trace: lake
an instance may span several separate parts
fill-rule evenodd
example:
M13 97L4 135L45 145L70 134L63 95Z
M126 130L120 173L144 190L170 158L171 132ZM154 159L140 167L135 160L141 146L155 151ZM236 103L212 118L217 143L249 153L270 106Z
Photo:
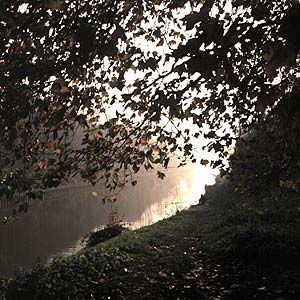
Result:
M149 174L137 176L138 184L134 186L128 186L118 195L115 203L102 204L102 199L105 194L105 189L99 185L94 187L86 184L67 185L56 189L46 191L42 201L38 200L30 206L28 213L21 215L17 221L0 226L0 276L8 276L22 268L28 268L38 262L45 262L58 255L69 255L81 249L81 240L88 233L107 224L112 216L128 225L131 229L135 229L152 224L164 218L172 216L178 211L186 209L192 205L197 204L206 184L212 184L214 180L211 170L201 167L193 167L179 169L175 168L168 170L167 177L163 180L157 178L155 174ZM0 217L8 213L7 208L0 207Z

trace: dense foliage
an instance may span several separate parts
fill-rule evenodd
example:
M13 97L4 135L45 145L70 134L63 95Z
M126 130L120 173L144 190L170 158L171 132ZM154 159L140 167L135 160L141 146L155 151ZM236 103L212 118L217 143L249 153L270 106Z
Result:
M281 101L288 101L291 94L297 98L299 94L298 54L300 46L300 37L297 30L300 24L300 4L296 1L200 0L196 1L178 0L108 1L60 0L35 1L31 0L3 0L0 4L0 158L1 162L0 175L2 191L27 192L30 197L39 189L58 186L62 181L78 174L84 179L94 183L100 180L104 181L109 189L123 186L126 180L136 183L131 177L143 166L148 170L159 164L167 167L171 158L177 156L194 161L193 140L203 136L211 141L207 148L220 154L220 158L226 158L228 149L239 130L247 127ZM297 129L300 123L296 121L292 125ZM163 178L164 174L158 170L158 176ZM216 168L221 161L212 163Z

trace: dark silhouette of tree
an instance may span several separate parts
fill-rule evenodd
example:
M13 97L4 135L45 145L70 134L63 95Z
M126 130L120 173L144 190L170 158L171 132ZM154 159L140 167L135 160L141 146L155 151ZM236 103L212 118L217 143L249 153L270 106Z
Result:
M46 0L2 0L0 4L0 71L0 183L11 191L25 192L33 198L37 190L57 186L64 180L78 174L90 182L104 181L109 189L123 186L125 181L130 181L133 173L138 172L142 167L148 170L159 164L167 168L170 160L176 153L182 155L181 165L188 160L195 161L191 139L204 135L210 142L207 147L219 154L221 160L210 163L215 167L222 165L222 159L228 155L228 148L241 128L247 128L259 118L263 119L276 103L287 100L289 95L299 94L299 79L298 56L300 45L300 6L298 1L288 1L200 0L196 1L178 0L174 1L160 0ZM197 126L198 130L183 129L180 124L186 120ZM135 81L128 80L128 74L133 74ZM164 173L158 170L158 176L164 178ZM293 126L299 126L298 120Z

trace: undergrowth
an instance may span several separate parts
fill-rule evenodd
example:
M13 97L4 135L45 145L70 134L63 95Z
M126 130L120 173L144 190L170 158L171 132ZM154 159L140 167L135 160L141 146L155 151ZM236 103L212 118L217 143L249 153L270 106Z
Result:
M234 208L223 212L212 224L206 237L208 249L225 258L239 259L249 263L260 264L286 264L300 259L300 213L293 203L295 203L293 197L284 195L274 203L273 200L261 202L262 203L251 206L251 200L248 201L242 198L237 198Z

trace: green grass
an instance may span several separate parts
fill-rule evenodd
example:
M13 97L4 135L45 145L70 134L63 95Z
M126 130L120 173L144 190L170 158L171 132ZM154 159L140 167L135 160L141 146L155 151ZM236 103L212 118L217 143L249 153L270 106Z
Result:
M127 299L131 300L144 299L207 299L207 294L211 297L219 296L223 299L262 299L300 299L300 269L296 263L300 258L300 215L293 205L288 205L296 199L282 198L272 205L266 201L256 206L243 205L245 199L240 199L232 209L208 207L195 207L170 218L136 231L125 232L114 238L78 253L70 257L57 259L52 264L35 266L32 270L18 274L14 279L0 281L0 292L5 300L38 300ZM223 194L218 194L219 199Z
M251 202L239 199L237 207L227 211L223 214L215 221L207 235L208 247L224 257L233 257L238 258L246 262L262 264L278 264L282 263L285 264L300 259L300 214L298 210L294 199L285 197L285 195L275 202L267 199L259 204L253 205L247 205Z
M67 258L58 259L48 266L42 265L36 266L32 270L19 274L8 283L6 290L6 299L24 300L43 299L47 300L54 299L92 299L91 295L100 299L108 299L109 295L118 296L118 286L123 284L135 286L137 279L143 288L164 278L178 274L184 274L190 270L192 259L187 253L194 245L195 241L201 237L201 230L196 230L195 225L199 223L199 210L183 212L169 219L141 229L137 231L127 232L106 242ZM205 221L205 213L203 217L201 223ZM131 293L135 294L134 287ZM136 290L138 298L140 293ZM134 295L129 299L134 299Z

